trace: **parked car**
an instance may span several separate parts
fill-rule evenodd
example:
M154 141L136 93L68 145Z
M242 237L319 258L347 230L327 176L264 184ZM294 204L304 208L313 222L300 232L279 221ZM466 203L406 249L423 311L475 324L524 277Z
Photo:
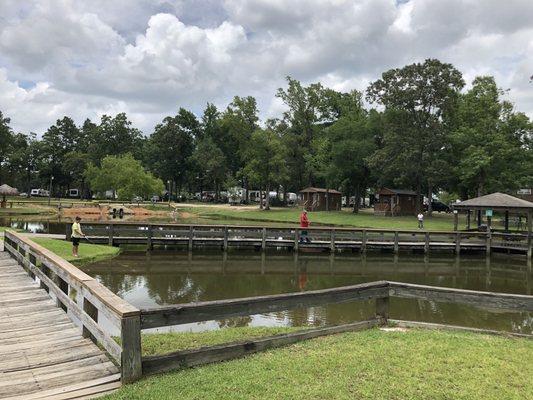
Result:
M134 196L132 199L132 203L141 203L143 202L143 198L139 196Z
M439 212L444 212L448 213L451 212L451 208L447 205L444 203L440 201L432 201L432 211ZM428 207L426 203L424 206L425 211L427 211Z
M155 195L151 197L151 202L157 202L161 201L160 197L156 195Z
M28 193L24 192L22 193L20 193L19 196L22 197L29 197Z

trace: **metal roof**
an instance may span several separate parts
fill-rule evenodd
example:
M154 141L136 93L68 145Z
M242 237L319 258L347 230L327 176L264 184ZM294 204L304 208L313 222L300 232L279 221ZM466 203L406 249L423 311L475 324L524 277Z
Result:
M342 194L342 193L336 190L332 189L317 188L313 187L310 187L300 190L300 193L308 193L321 192L325 193L328 192L331 194Z
M403 189L392 189L384 187L378 193L382 192L383 190L391 192L395 194L406 195L411 195L416 196L417 194L415 191Z
M533 203L510 195L503 193L497 192L494 193L470 199L454 204L453 207L462 209L485 208L489 209L493 208L498 209L533 209Z

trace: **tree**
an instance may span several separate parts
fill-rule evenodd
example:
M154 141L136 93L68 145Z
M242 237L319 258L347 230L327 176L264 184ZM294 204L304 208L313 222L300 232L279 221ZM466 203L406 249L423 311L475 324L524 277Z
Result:
M376 168L387 167L390 178L407 183L416 188L418 198L420 198L423 185L427 188L429 203L428 210L431 214L431 204L432 194L442 181L445 159L446 146L449 141L450 128L449 123L457 104L460 89L465 85L461 73L450 64L443 63L434 59L429 59L422 63L415 63L399 69L392 69L383 73L382 78L372 83L367 90L367 99L385 106L387 124L382 148L373 156L371 164ZM419 208L420 201L416 202Z
M203 192L203 185L205 182L212 184L215 190L215 198L218 200L221 187L226 177L226 160L223 153L211 137L204 137L199 142L195 150L191 159L198 174L196 177L198 182L200 185L200 192Z
M531 139L533 135L533 125L524 114L514 112L510 103L499 99L505 92L498 88L493 77L485 76L475 78L471 89L461 97L458 110L457 127L452 137L456 163L455 172L457 179L457 191L465 198L472 194L478 196L494 191L508 191L515 190L522 185L532 185L533 168L531 146Z
M91 155L93 163L97 164L107 155L121 155L129 153L133 155L136 159L142 158L142 151L144 140L140 131L132 126L125 113L120 113L113 117L103 114L99 125L94 124L88 120L84 123L82 136L87 143L87 150Z
M199 125L195 115L186 110L181 107L178 113L175 117L166 117L161 124L157 125L154 132L148 140L145 147L145 159L147 164L154 173L165 181L171 181L175 183L177 188L177 192L180 191L186 179L186 174L189 167L189 160L193 152L194 138L197 134Z
M107 156L102 160L100 168L93 164L89 164L85 172L85 177L89 182L90 186L93 191L102 193L108 190L112 190L117 193L119 199L124 200L130 199L135 196L141 196L146 198L152 195L160 195L164 189L164 185L162 181L148 172L146 172L139 161L135 160L131 154L127 154L122 156Z
M249 182L243 172L244 165L245 151L248 147L251 139L252 133L259 127L258 124L259 119L257 105L255 98L250 96L242 98L236 95L222 115L220 123L221 128L225 133L226 141L226 145L223 150L228 163L230 179L233 183L239 178L243 178L242 186L248 191ZM248 196L246 193L246 202Z
M0 110L0 184L3 184L3 169L12 150L13 138L13 134L12 130L9 125L10 123L10 119L4 117Z
M358 213L361 195L364 194L370 182L371 177L368 159L376 149L376 143L370 120L362 113L355 113L347 116L342 117L327 129L327 142L322 149L323 158L321 161L328 186L343 187L348 199L353 192L354 196L354 203L353 212Z
M250 145L245 154L245 164L244 173L250 180L266 190L266 200L265 209L270 210L270 198L269 193L272 185L283 180L287 173L285 157L285 149L279 136L273 130L267 129L257 129L252 135Z

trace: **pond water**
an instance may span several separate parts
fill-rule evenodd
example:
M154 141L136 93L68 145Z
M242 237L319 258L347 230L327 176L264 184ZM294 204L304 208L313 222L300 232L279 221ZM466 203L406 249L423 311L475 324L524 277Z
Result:
M111 290L135 306L142 308L173 304L302 291L343 286L385 279L403 282L477 290L532 295L533 274L524 257L495 256L488 258L477 256L460 257L432 254L428 257L421 255L368 254L364 256L353 253L331 255L313 254L295 254L284 251L274 251L265 253L241 250L224 253L218 251L180 252L176 251L126 252L111 260L98 262L84 268L86 272L97 279ZM533 314L484 309L461 305L392 298L391 303L391 318L440 323L533 334ZM372 300L315 307L173 327L175 331L216 329L226 326L317 326L340 324L365 319L373 315L375 309Z

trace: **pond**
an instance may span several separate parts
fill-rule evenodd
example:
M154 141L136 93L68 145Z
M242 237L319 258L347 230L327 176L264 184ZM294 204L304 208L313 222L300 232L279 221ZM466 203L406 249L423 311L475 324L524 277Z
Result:
M198 251L193 253L161 250L148 253L127 251L112 260L98 262L84 268L86 272L97 279L111 290L135 306L142 308L173 304L283 293L328 288L381 280L387 280L466 289L532 295L533 274L524 257L495 256L488 258L477 256L454 256L433 254L429 256L402 254L368 254L364 256L357 253L329 254L295 254L284 251L259 252L242 250L223 253L219 251ZM393 298L391 302L391 318L448 324L533 334L533 314L527 313L505 312L452 304ZM170 329L177 331L217 329L226 326L321 326L352 322L372 316L375 309L372 301L328 305L203 323L182 325Z

